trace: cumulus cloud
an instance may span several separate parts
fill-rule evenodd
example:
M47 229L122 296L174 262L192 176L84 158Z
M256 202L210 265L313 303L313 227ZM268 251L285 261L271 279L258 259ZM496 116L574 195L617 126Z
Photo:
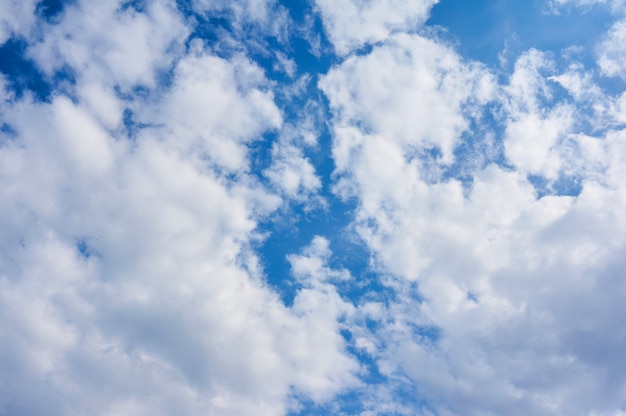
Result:
M136 109L138 120L153 125L166 122L166 128L161 133L168 142L182 151L190 147L199 152L206 161L233 172L247 169L248 164L246 143L260 138L263 132L278 128L282 123L282 114L274 103L272 94L260 68L251 62L244 56L237 56L228 61L206 53L202 48L202 41L192 42L189 55L180 60L174 72L175 76L173 87L162 99L161 106L153 109L149 107L140 107Z
M316 192L321 186L321 182L312 164L304 155L300 147L290 144L280 143L274 147L274 160L271 166L265 173L272 183L285 193L290 199L302 201L308 199L311 194Z
M555 67L550 58L534 49L520 56L508 83L496 87L488 73L471 63L462 61L443 46L423 39L398 37L377 47L368 55L350 58L332 70L319 84L328 97L333 114L334 154L338 173L343 173L338 190L359 200L354 225L376 258L376 266L393 277L384 284L397 295L376 317L379 326L361 343L389 377L410 377L417 394L427 399L436 414L564 414L574 412L607 414L621 407L626 381L620 374L621 360L608 351L619 351L623 341L614 312L623 309L618 299L625 293L617 271L625 242L622 236L623 186L616 183L623 131L616 130L598 138L577 134L572 101L554 98ZM433 146L441 149L443 162L454 162L454 148L460 145L473 113L467 103L483 104L492 99L500 103L495 116L502 118L504 154L514 169L492 163L474 172L469 191L454 177L431 182L428 168L415 157L415 149ZM539 198L527 175L532 173L555 179L566 166L587 166L581 194L577 197L553 195ZM568 153L564 150L574 142L586 150Z
M506 126L505 153L509 161L520 170L533 174L540 175L553 180L557 178L561 169L562 162L559 156L559 144L570 131L574 120L574 108L565 104L547 106L544 102L551 99L551 89L542 70L551 71L553 63L550 58L536 50L531 50L521 56L516 63L508 87L508 111L510 119Z
M626 80L626 46L626 20L622 20L614 24L609 30L605 40L599 45L599 56L598 63L603 73L608 76L618 76Z
M320 83L320 87L329 98L335 115L333 127L335 134L333 153L338 172L344 172L359 162L354 158L368 158L376 171L350 170L351 174L369 176L368 187L393 192L395 187L389 187L389 182L395 175L394 170L402 168L405 159L418 163L420 156L433 149L440 153L440 162L447 165L453 162L453 151L461 134L468 128L468 121L462 113L471 113L471 107L489 101L495 92L491 75L479 65L471 63L466 64L451 50L431 40L419 36L397 35L365 56L351 57L330 72ZM394 163L382 163L385 159Z
M0 45L5 43L8 39L14 35L28 35L35 21L35 12L37 4L36 0L8 0L0 3Z
M264 172L265 176L269 179L272 184L291 200L302 202L312 202L316 199L321 202L317 195L322 185L321 180L310 160L306 155L306 150L315 150L318 146L318 122L317 105L310 102L305 108L304 117L293 124L284 126L278 139L272 146L272 163Z
M263 72L243 55L227 60L212 55L200 41L183 48L189 29L171 2L150 2L143 11L119 8L119 4L79 2L68 6L59 24L44 27L43 40L28 51L47 74L70 68L77 76L69 95L55 94L49 102L34 102L30 97L4 102L2 139L0 147L1 209L0 314L2 321L0 364L0 412L15 414L260 414L285 414L293 394L322 402L356 382L357 363L345 353L337 322L344 304L330 288L306 288L289 309L264 282L257 257L250 248L258 221L278 207L281 198L265 190L249 172L246 143L283 124ZM172 67L172 81L165 85L158 81L158 72ZM337 303L335 312L319 307L330 299ZM131 131L125 113L135 117L136 131Z
M387 0L381 1L359 0L342 0L338 1L324 0L316 0L316 4L321 13L327 34L339 55L345 55L362 46L384 40L394 33L417 30L426 20L431 7L435 4L438 0L415 0L407 1Z
M282 43L286 43L295 28L289 13L285 7L275 0L192 0L189 5L197 15L190 19L192 22L203 21L207 18L217 18L227 22L228 30L220 32L220 46L226 49L241 49L247 47L255 50L259 53L269 54L269 46L262 39L264 34L270 36ZM239 42L242 40L249 40L246 45Z
M345 280L350 279L350 275L348 271L344 269L340 270L335 270L329 267L327 263L332 253L329 246L329 242L326 238L319 236L315 236L310 245L304 248L301 254L296 255L292 254L287 257L292 269L292 273L303 285L313 287L318 287L333 280Z
M87 83L107 82L107 87L118 86L124 91L136 86L155 87L157 72L169 70L173 61L181 51L181 47L189 32L189 28L185 26L174 2L166 1L150 1L146 3L144 12L140 12L132 7L125 7L122 1L101 2L93 1L81 1L66 5L61 21L57 24L48 24L43 27L44 33L41 41L32 45L29 49L29 54L48 76L53 76L56 72L69 69L78 80Z

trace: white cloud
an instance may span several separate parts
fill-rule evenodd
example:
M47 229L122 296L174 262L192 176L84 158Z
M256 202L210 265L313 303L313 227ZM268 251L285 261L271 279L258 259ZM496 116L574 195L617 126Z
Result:
M166 129L161 129L158 133L174 147L183 151L191 147L210 163L214 163L221 168L233 171L247 170L248 165L246 144L253 140L258 140L263 132L280 127L282 123L282 114L274 103L272 93L261 69L244 56L238 55L228 61L206 53L202 48L202 43L198 41L193 43L189 55L180 61L174 71L175 76L173 88L163 98L162 106L154 108L138 106L136 110L140 121L156 125L166 122Z
M272 163L263 173L276 188L282 192L288 199L309 204L324 203L317 195L322 185L321 181L311 161L304 153L308 150L316 150L319 131L317 110L319 109L317 104L309 102L305 107L301 119L282 127L279 138L272 144Z
M558 13L562 9L566 7L576 7L584 9L587 9L595 5L605 5L610 6L611 10L618 13L624 11L624 0L549 0L548 5L551 11Z
M173 60L182 53L182 44L189 33L173 1L147 1L146 12L141 13L130 7L122 9L123 1L112 1L104 2L83 0L75 3L67 4L59 24L44 25L42 41L29 46L29 53L49 77L66 66L77 76L80 83L104 82L106 87L118 86L126 93L134 86L153 87L157 86L156 71L169 71Z
M8 39L15 35L27 35L35 22L35 10L38 3L34 0L8 0L0 3L0 45L4 44Z
M285 7L275 0L192 0L193 9L200 15L216 16L227 19L229 24L228 33L224 32L220 33L222 46L241 49L243 45L238 40L248 41L246 45L261 54L270 54L268 45L262 40L263 36L271 36L282 43L286 43L295 28L288 11ZM228 39L232 35L239 40Z
M376 360L381 371L395 381L409 376L417 392L437 414L521 414L551 415L577 413L613 414L622 407L626 391L622 360L617 356L625 344L617 318L625 312L620 300L626 291L619 273L626 244L623 219L626 194L622 181L623 132L606 125L610 132L598 138L580 134L573 119L578 110L573 101L556 99L553 91L559 76L547 55L531 50L520 57L507 85L482 89L489 76L435 43L414 38L403 43L392 41L374 48L370 55L349 58L320 82L333 110L334 157L341 177L337 189L359 200L354 225L374 255L376 269L392 277L383 281L395 295L381 311L369 317L378 323L369 335L358 329L359 346ZM444 160L453 161L452 153L474 112L462 103L485 103L492 96L503 104L494 116L502 118L505 153L512 167L489 166L475 170L469 190L453 179L431 181L428 169L409 151L430 145L441 146ZM579 197L545 196L540 199L526 177L529 172L555 178L568 169L583 180ZM591 94L591 101L612 99ZM413 54L411 45L419 45L420 54ZM480 91L497 91L493 96Z
M298 281L308 287L316 287L323 286L333 280L346 280L350 278L349 272L345 269L339 270L334 270L327 265L329 259L332 254L330 249L328 240L320 236L315 236L310 245L304 249L300 255L289 255L287 258L291 266L292 272Z
M398 32L415 31L427 20L430 9L439 0L412 0L408 1L390 0L375 1L367 0L316 0L316 4L321 13L326 32L336 51L340 55L345 55L362 46L386 40L392 34Z
M277 62L274 66L274 69L283 72L291 78L292 78L296 75L297 65L294 59L289 58L284 54L280 52L276 52L275 54Z
M552 93L545 72L550 73L554 71L552 60L544 54L536 50L530 50L522 55L517 61L506 90L509 119L506 128L504 145L506 157L517 168L525 172L543 176L551 180L558 179L562 163L559 153L559 144L569 132L574 122L574 108L566 104L555 105L544 103L551 100Z
M281 144L275 146L275 151L277 159L265 173L269 180L291 198L302 201L308 199L310 194L318 191L321 187L321 182L316 173L315 169L308 158L304 157L300 148L296 146Z
M270 15L275 4L275 0L238 0L234 1L222 0L194 0L193 2L196 9L202 11L231 11L234 15L234 23L241 24L244 20L265 23Z
M257 221L280 206L280 198L267 192L248 172L249 166L246 144L283 123L262 70L240 54L229 61L214 56L197 41L186 54L179 48L189 32L171 3L149 3L145 12L117 9L117 5L81 2L68 7L58 26L44 27L42 42L30 51L40 65L50 74L67 64L76 73L75 100L56 93L49 103L35 103L28 97L3 104L2 118L15 132L14 137L0 142L0 227L0 323L0 343L5 346L0 353L0 414L112 414L153 415L186 414L230 415L285 414L294 394L322 402L355 383L358 365L345 352L338 321L349 308L331 287L307 287L297 294L293 307L286 307L266 285L251 247ZM129 138L121 123L123 109L129 108L145 127ZM156 79L155 72L173 65L171 85L163 86ZM134 85L152 88L128 99ZM116 95L115 86L120 86L125 96Z
M610 110L611 114L618 123L626 123L626 91L618 97L612 105Z
M609 30L605 40L599 44L599 54L598 63L603 73L608 76L618 76L626 80L626 20L622 20L614 24Z
M605 4L609 1L605 0L551 0L551 4L555 6L574 5L579 7L582 6L587 6L595 4Z
M350 57L320 81L320 87L330 99L335 115L334 126L336 133L333 151L338 170L342 171L353 162L354 150L371 148L371 152L362 152L373 158L391 157L390 152L400 151L392 155L399 162L403 157L410 158L431 148L440 149L442 163L451 163L453 159L452 151L460 135L468 126L467 121L461 113L465 107L488 101L493 95L493 80L485 69L475 64L466 64L452 51L430 40L417 36L397 35L367 55ZM380 171L371 178L375 183L381 181L400 164L372 164Z
M320 400L329 400L336 391L336 385L354 387L360 384L356 376L359 366L356 362L337 355L336 351L344 348L345 342L339 332L342 323L354 313L353 305L341 298L332 282L351 278L350 273L346 269L335 270L328 265L331 254L328 240L320 236L315 236L310 245L304 248L300 254L287 255L294 276L303 287L297 293L292 308L295 313L303 317L306 323L304 329L310 336L307 340L307 345L297 344L292 347L292 354L300 355L303 349L316 351L325 357L324 361L309 361L310 365L304 364L300 382L313 398Z
M503 90L506 113L504 140L505 155L510 163L520 171L540 176L552 183L565 176L580 178L596 179L603 174L600 166L602 141L580 133L585 124L598 132L620 126L620 98L607 95L595 82L594 73L584 69L581 64L574 61L562 74L557 71L553 60L550 56L533 49L521 55L515 65L514 70ZM569 96L557 98L561 87Z

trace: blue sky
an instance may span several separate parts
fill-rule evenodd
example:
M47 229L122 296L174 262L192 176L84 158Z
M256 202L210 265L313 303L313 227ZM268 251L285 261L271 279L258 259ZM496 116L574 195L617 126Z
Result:
M0 415L465 415L626 415L624 254L626 247L626 4L620 0L411 0L265 0L7 1L0 8Z

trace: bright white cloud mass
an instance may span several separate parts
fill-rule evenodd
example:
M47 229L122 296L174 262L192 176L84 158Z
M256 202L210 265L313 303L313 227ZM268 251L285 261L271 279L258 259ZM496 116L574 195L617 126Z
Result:
M0 415L442 415L626 415L626 53L626 6L622 1L352 0L146 0L128 1L63 0L7 1L0 6ZM581 38L576 29L582 25L590 32Z

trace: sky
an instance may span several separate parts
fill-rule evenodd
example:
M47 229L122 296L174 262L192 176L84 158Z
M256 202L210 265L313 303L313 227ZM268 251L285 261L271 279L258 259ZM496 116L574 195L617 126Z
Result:
M536 415L626 416L626 162L626 3L622 0L39 0L2 0L0 10L0 416L321 415Z

